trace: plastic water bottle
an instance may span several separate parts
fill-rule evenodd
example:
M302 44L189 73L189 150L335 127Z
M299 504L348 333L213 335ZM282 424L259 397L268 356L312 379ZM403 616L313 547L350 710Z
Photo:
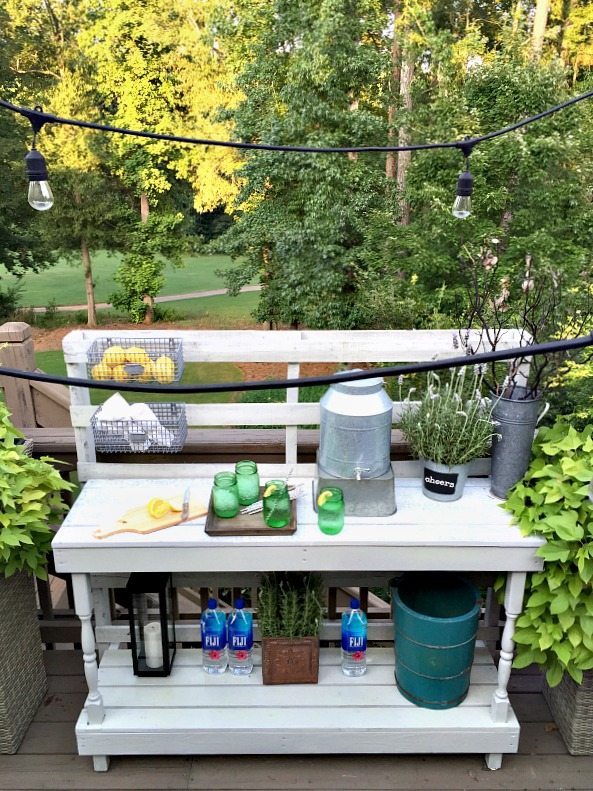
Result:
M367 616L360 608L360 603L358 599L352 598L350 604L350 608L342 614L341 625L341 662L342 672L348 676L360 676L367 672L366 656L367 642Z
M252 648L253 644L253 616L251 612L245 611L243 598L239 598L235 602L234 608L228 619L228 659L230 672L236 675L249 675L253 668Z
M216 598L209 598L207 609L203 611L201 618L202 662L204 671L210 674L221 674L225 672L227 665L227 651L226 647L227 641L226 619L223 612L217 609L217 602Z

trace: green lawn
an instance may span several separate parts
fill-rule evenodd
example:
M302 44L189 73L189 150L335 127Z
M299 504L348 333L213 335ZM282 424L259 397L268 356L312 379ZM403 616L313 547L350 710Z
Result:
M70 264L61 261L55 266L42 272L25 275L21 281L23 286L21 300L21 306L46 306L54 300L56 305L85 304L86 300L82 270L80 263ZM217 269L228 269L234 265L230 257L222 255L198 255L184 257L185 267L179 270L167 265L165 272L166 282L161 294L165 295L223 288L225 283L214 274ZM105 302L114 289L113 275L119 263L120 256L110 256L104 252L98 252L93 257L93 275L95 283L95 294L97 302ZM0 279L7 284L15 281L0 264Z
M164 310L171 309L177 314L185 319L211 319L211 329L220 329L231 328L240 322L252 325L254 321L249 314L256 308L259 297L259 292L246 292L233 297L226 295L199 298L163 303L159 306Z
M186 363L181 383L188 384L206 384L218 382L243 381L243 376L240 368L230 363ZM122 393L128 402L167 402L178 401L195 404L212 402L225 403L240 400L242 393L194 394L173 395L169 393L146 393ZM62 351L35 352L36 365L45 373L59 375L67 375ZM93 404L103 403L117 388L112 391L91 389L91 400Z

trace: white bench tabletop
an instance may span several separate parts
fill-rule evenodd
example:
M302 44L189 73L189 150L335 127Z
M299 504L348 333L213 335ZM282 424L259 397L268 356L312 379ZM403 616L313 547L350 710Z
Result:
M463 497L454 503L435 502L423 496L418 479L395 479L397 513L385 517L346 517L343 532L333 537L319 532L312 502L312 477L292 478L293 483L303 483L305 493L297 500L297 531L292 535L269 534L264 536L214 537L204 533L206 516L147 535L123 533L103 539L93 538L93 532L99 527L107 529L130 508L141 505L156 496L167 499L183 492L189 485L193 497L208 503L212 482L210 478L103 479L88 481L52 542L57 570L77 572L120 572L144 570L201 571L209 569L255 571L308 568L315 570L406 570L406 566L432 568L467 570L537 570L543 563L534 553L543 542L539 537L523 537L488 489L488 480L469 479Z

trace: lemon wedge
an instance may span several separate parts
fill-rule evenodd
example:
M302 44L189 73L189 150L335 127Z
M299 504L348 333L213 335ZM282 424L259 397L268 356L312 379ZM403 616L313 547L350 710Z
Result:
M173 498L169 501L167 501L170 508L173 512L181 512L183 509L183 497L184 496L180 495Z
M275 491L276 491L277 487L275 484L270 484L265 490L263 494L263 498L267 498L268 497Z
M317 505L322 507L326 502L332 498L332 492L327 490L320 493L317 499Z
M158 519L163 517L172 510L170 503L160 498L155 497L150 500L147 507L149 515L154 518Z

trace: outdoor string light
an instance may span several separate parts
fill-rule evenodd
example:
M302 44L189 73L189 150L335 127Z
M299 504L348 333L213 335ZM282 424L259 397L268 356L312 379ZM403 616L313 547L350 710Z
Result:
M465 219L471 215L471 197L473 190L473 178L469 170L469 159L471 152L473 146L469 143L464 147L462 147L462 152L465 158L465 168L458 178L457 187L457 194L452 209L453 216L460 219Z
M40 106L35 106L34 111L35 115L31 114L28 117L33 129L33 138L31 149L25 157L26 172L29 183L28 194L28 201L31 207L39 211L45 211L51 208L54 202L54 197L48 181L48 173L44 157L36 148L36 137L45 122L38 117L44 112Z
M26 156L27 172L29 180L29 204L37 210L48 210L53 204L53 195L47 179L47 171L44 158L35 148L36 135L46 123L72 126L148 139L195 145L225 147L237 149L319 154L330 153L365 153L369 152L386 153L454 148L461 151L465 158L465 169L458 178L457 193L452 212L455 217L464 219L471 215L471 197L473 189L473 182L468 163L472 149L478 144L512 132L573 105L593 97L593 89L513 124L483 135L458 141L392 146L310 147L211 140L135 130L56 116L45 112L38 106L32 109L16 105L0 98L0 107L26 117L32 125L34 135L32 149Z

